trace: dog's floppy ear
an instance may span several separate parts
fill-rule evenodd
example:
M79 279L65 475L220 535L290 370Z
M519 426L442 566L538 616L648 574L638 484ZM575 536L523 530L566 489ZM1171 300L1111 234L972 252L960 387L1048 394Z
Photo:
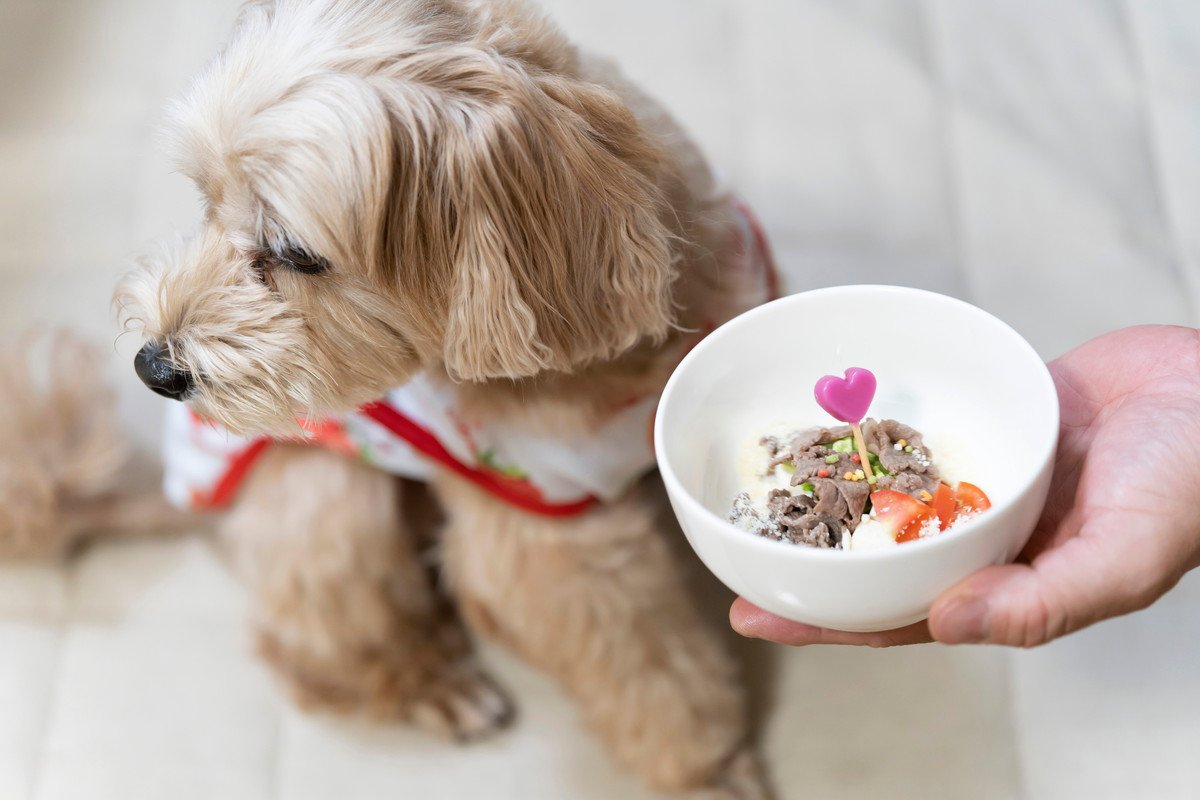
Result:
M596 359L611 358L644 339L661 340L672 326L672 234L663 221L665 205L657 180L665 162L661 152L643 133L627 106L613 92L592 83L557 75L533 74L505 58L483 55L446 65L450 72L441 75L452 99L442 114L440 158L444 167L441 180L449 215L451 268L443 357L449 374L460 381L528 377L545 370L569 370Z

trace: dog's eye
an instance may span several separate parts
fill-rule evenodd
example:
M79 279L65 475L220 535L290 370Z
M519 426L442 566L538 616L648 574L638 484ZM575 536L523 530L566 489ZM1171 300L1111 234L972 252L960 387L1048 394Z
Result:
M303 274L315 275L327 270L329 265L324 259L299 248L289 248L278 254L278 258L283 265Z

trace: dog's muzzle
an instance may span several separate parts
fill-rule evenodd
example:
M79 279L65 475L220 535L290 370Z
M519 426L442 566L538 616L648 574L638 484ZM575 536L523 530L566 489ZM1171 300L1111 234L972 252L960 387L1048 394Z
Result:
M135 355L134 364L136 373L146 386L159 395L176 400L183 400L193 386L192 375L188 372L176 369L170 362L166 350L161 344L148 343Z

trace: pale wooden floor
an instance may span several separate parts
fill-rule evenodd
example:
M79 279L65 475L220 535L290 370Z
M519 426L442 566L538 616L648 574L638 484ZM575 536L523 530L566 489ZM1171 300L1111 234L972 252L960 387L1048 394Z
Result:
M1146 321L1197 323L1200 287L1200 7L1190 0L1076 0L1052 4L1018 0L554 0L546 4L573 35L616 60L673 108L703 143L720 173L759 209L784 265L789 289L862 281L910 284L961 295L1006 318L1049 357L1107 328ZM302 716L283 703L245 646L240 592L202 541L190 540L106 546L68 567L0 567L0 798L486 798L607 799L645 796L611 769L554 687L497 652L490 654L525 711L519 728L496 741L460 751L409 732ZM780 651L765 734L772 767L786 798L1192 798L1200 796L1200 582L1192 578L1154 609L1032 653L926 648L884 653L840 650ZM0 331L67 323L107 342L114 332L106 303L115 279L148 242L195 224L196 196L155 150L152 130L162 104L215 48L233 17L234 0L0 0ZM133 381L126 341L110 361L130 431L148 443L157 437L158 402ZM843 678L825 692L805 688L830 674Z

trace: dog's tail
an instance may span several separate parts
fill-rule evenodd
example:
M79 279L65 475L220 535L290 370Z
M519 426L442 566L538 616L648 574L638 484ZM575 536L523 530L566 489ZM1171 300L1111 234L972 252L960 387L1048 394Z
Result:
M114 396L104 383L101 354L73 334L63 332L37 337L26 337L0 355L0 558L62 555L89 537L107 533L134 534L183 529L191 520L165 503L150 471L139 467L117 422Z

